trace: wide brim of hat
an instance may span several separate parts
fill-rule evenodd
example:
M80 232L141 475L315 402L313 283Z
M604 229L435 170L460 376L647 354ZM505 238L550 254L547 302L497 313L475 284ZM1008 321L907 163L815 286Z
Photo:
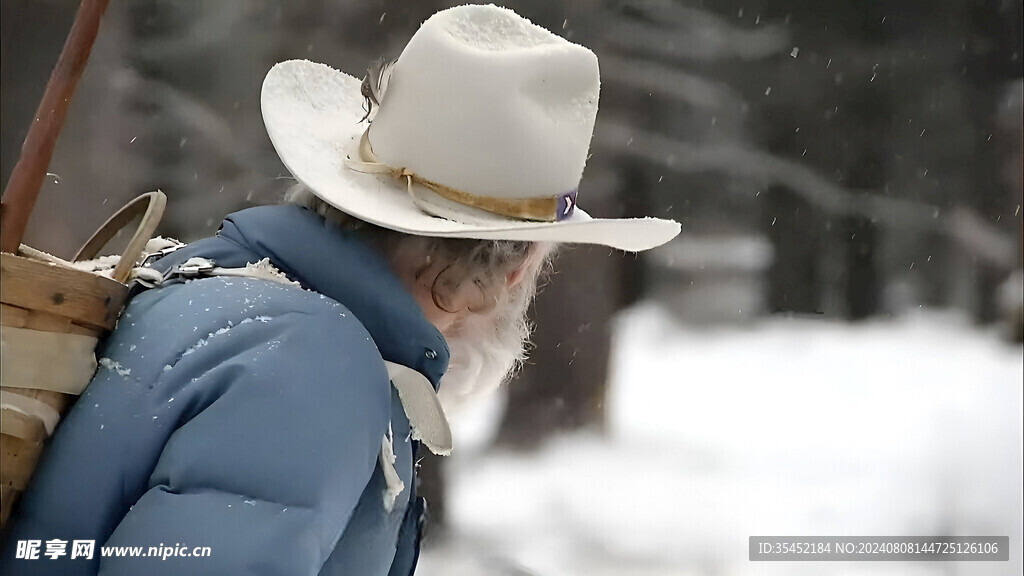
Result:
M360 80L322 64L301 60L292 60L275 65L264 80L261 96L262 113L268 134L280 158L295 179L331 205L361 220L404 233L423 236L563 243L597 244L633 252L646 250L666 243L679 233L680 225L675 221L652 218L630 219L596 219L578 207L571 218L558 222L531 222L481 214L476 210L449 209L451 219L433 216L421 210L410 196L405 183L387 174L369 174L353 170L345 160L359 160L359 142L366 125L361 120L365 113ZM432 195L425 189L417 189L417 194Z

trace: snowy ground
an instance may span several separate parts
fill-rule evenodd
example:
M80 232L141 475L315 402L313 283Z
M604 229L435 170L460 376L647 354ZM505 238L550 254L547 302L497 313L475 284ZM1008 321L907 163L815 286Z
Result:
M480 442L488 434L480 422L495 418L495 404L484 405L455 421L459 452L449 466L451 531L436 537L421 559L419 575L638 575L986 575L1021 574L1022 468L1022 350L949 316L927 316L855 326L806 320L770 320L752 328L696 329L677 326L654 307L640 307L623 316L616 332L609 436L575 435L557 438L538 453L523 455L488 452ZM800 562L768 563L747 561L749 535L947 535L1010 535L1011 563Z

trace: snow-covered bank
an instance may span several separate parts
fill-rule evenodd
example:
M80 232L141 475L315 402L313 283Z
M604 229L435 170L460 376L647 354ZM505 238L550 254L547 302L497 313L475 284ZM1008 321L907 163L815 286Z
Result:
M805 320L772 320L748 329L695 330L676 325L654 307L640 307L623 316L616 332L608 437L573 435L555 439L536 454L468 453L455 456L451 468L450 537L425 552L419 574L537 574L737 575L744 574L1019 574L1021 570L1021 414L1024 367L1020 349L948 316L927 316L853 326ZM1010 535L1011 563L752 563L747 560L747 538L752 535Z

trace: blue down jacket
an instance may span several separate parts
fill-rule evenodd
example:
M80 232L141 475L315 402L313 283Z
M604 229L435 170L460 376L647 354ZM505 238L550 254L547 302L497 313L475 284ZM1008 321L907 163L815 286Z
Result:
M198 241L158 261L153 267L166 270L195 255L210 258L220 267L237 267L266 258L307 290L253 278L215 277L167 285L135 295L99 355L101 366L86 391L59 426L24 497L0 563L0 573L72 575L363 575L411 574L415 567L423 505L414 492L415 445L400 401L389 381L383 359L418 370L436 387L449 360L447 344L379 255L355 236L330 225L310 211L292 206L267 206L229 215L217 236ZM210 547L210 557L101 557L100 546L161 546ZM383 505L386 486L379 460L382 438L391 431L394 439L395 467L405 486L390 513ZM39 560L15 559L17 540L43 540ZM96 540L94 559L69 558L73 540ZM67 554L54 560L45 556L46 540L68 540Z

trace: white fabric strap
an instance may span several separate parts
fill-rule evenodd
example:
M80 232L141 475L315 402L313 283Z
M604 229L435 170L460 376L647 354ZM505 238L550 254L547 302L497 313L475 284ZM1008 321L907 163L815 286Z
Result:
M395 502L405 487L398 473L394 466L396 459L393 448L393 437L389 427L389 434L384 436L382 440L382 446L379 458L386 484L386 488L383 495L383 504L386 512L390 513L393 510Z
M37 420L41 422L46 432L47 437L52 434L61 417L57 410L40 400L5 390L0 390L0 430L5 434L21 437L13 428L19 416L31 420Z
M78 395L85 389L97 368L94 351L98 341L98 337L75 334L48 332L2 325L0 329L0 354L3 360L0 364L0 381L4 387L40 389L69 394Z

